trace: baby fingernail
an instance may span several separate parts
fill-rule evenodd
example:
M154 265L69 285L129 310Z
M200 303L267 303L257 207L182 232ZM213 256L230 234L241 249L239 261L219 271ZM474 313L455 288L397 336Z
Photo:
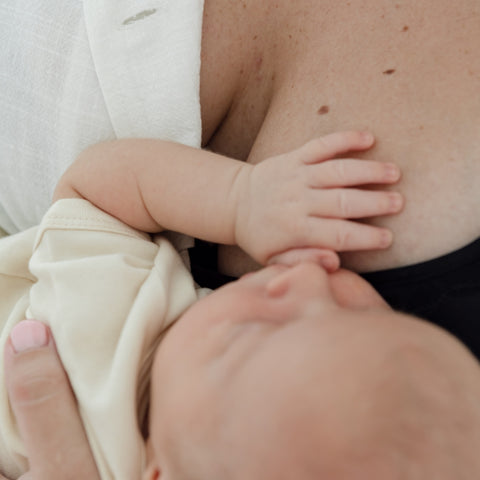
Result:
M389 247L392 243L393 241L393 236L392 232L388 230L384 230L381 235L381 241L380 239L381 245L384 249L385 248Z
M386 167L386 173L385 173L387 181L395 181L399 179L400 177L400 171L398 167L396 165L392 164L387 164Z
M362 133L361 131L362 138L366 143L370 143L374 141L374 138L372 133L367 131L363 131Z
M10 334L10 339L13 347L16 353L23 352L27 350L46 346L48 342L48 335L46 325L40 322L31 320L25 320L18 323L12 330Z
M398 193L394 193L390 194L390 206L392 210L393 211L397 211L401 209L403 205L403 196Z

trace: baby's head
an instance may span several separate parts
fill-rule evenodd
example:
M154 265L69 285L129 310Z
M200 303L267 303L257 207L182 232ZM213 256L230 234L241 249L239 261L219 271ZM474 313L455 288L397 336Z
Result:
M476 361L462 345L445 332L425 322L391 311L372 288L356 275L344 271L328 276L317 266L304 264L293 268L274 266L249 275L216 291L190 308L165 337L156 355L153 370L149 445L152 459L145 478L168 480L244 480L393 479L418 480L427 478L456 480L480 478L480 368Z

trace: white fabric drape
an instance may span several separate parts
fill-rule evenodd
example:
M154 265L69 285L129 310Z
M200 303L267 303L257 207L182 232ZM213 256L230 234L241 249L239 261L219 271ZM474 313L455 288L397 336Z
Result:
M13 233L38 224L48 208L56 184L61 174L83 149L92 144L117 137L155 137L199 147L201 139L201 126L199 94L200 55L203 11L203 0L0 0L0 228Z

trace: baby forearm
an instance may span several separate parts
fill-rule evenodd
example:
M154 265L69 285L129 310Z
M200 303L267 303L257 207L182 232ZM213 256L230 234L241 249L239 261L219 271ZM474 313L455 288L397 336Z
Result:
M237 190L238 179L251 167L247 164L208 152L169 142L146 139L126 139L99 144L87 149L67 171L57 186L54 199L75 196L85 198L100 208L133 227L145 231L152 232L169 229L214 242L230 244L235 243L235 219L238 199Z

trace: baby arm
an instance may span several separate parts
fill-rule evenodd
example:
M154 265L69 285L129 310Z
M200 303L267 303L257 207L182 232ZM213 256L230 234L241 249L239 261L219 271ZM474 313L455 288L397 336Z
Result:
M153 233L166 229L183 233L212 242L234 244L234 225L236 200L231 192L241 169L248 167L244 163L202 150L171 142L154 139L122 139L94 145L83 152L67 170L60 180L54 194L54 199L77 197L85 198L98 207L136 229Z
M161 140L129 139L103 143L87 149L67 171L59 183L54 199L75 196L85 198L112 215L137 229L152 232L169 229L213 242L238 245L261 264L292 249L325 249L338 251L385 248L391 244L391 234L388 230L355 222L350 219L396 213L402 208L402 197L392 192L354 189L350 187L371 184L393 184L400 176L398 168L386 163L335 157L353 150L367 150L374 142L372 135L359 132L340 132L316 139L293 151L252 165L208 152Z

